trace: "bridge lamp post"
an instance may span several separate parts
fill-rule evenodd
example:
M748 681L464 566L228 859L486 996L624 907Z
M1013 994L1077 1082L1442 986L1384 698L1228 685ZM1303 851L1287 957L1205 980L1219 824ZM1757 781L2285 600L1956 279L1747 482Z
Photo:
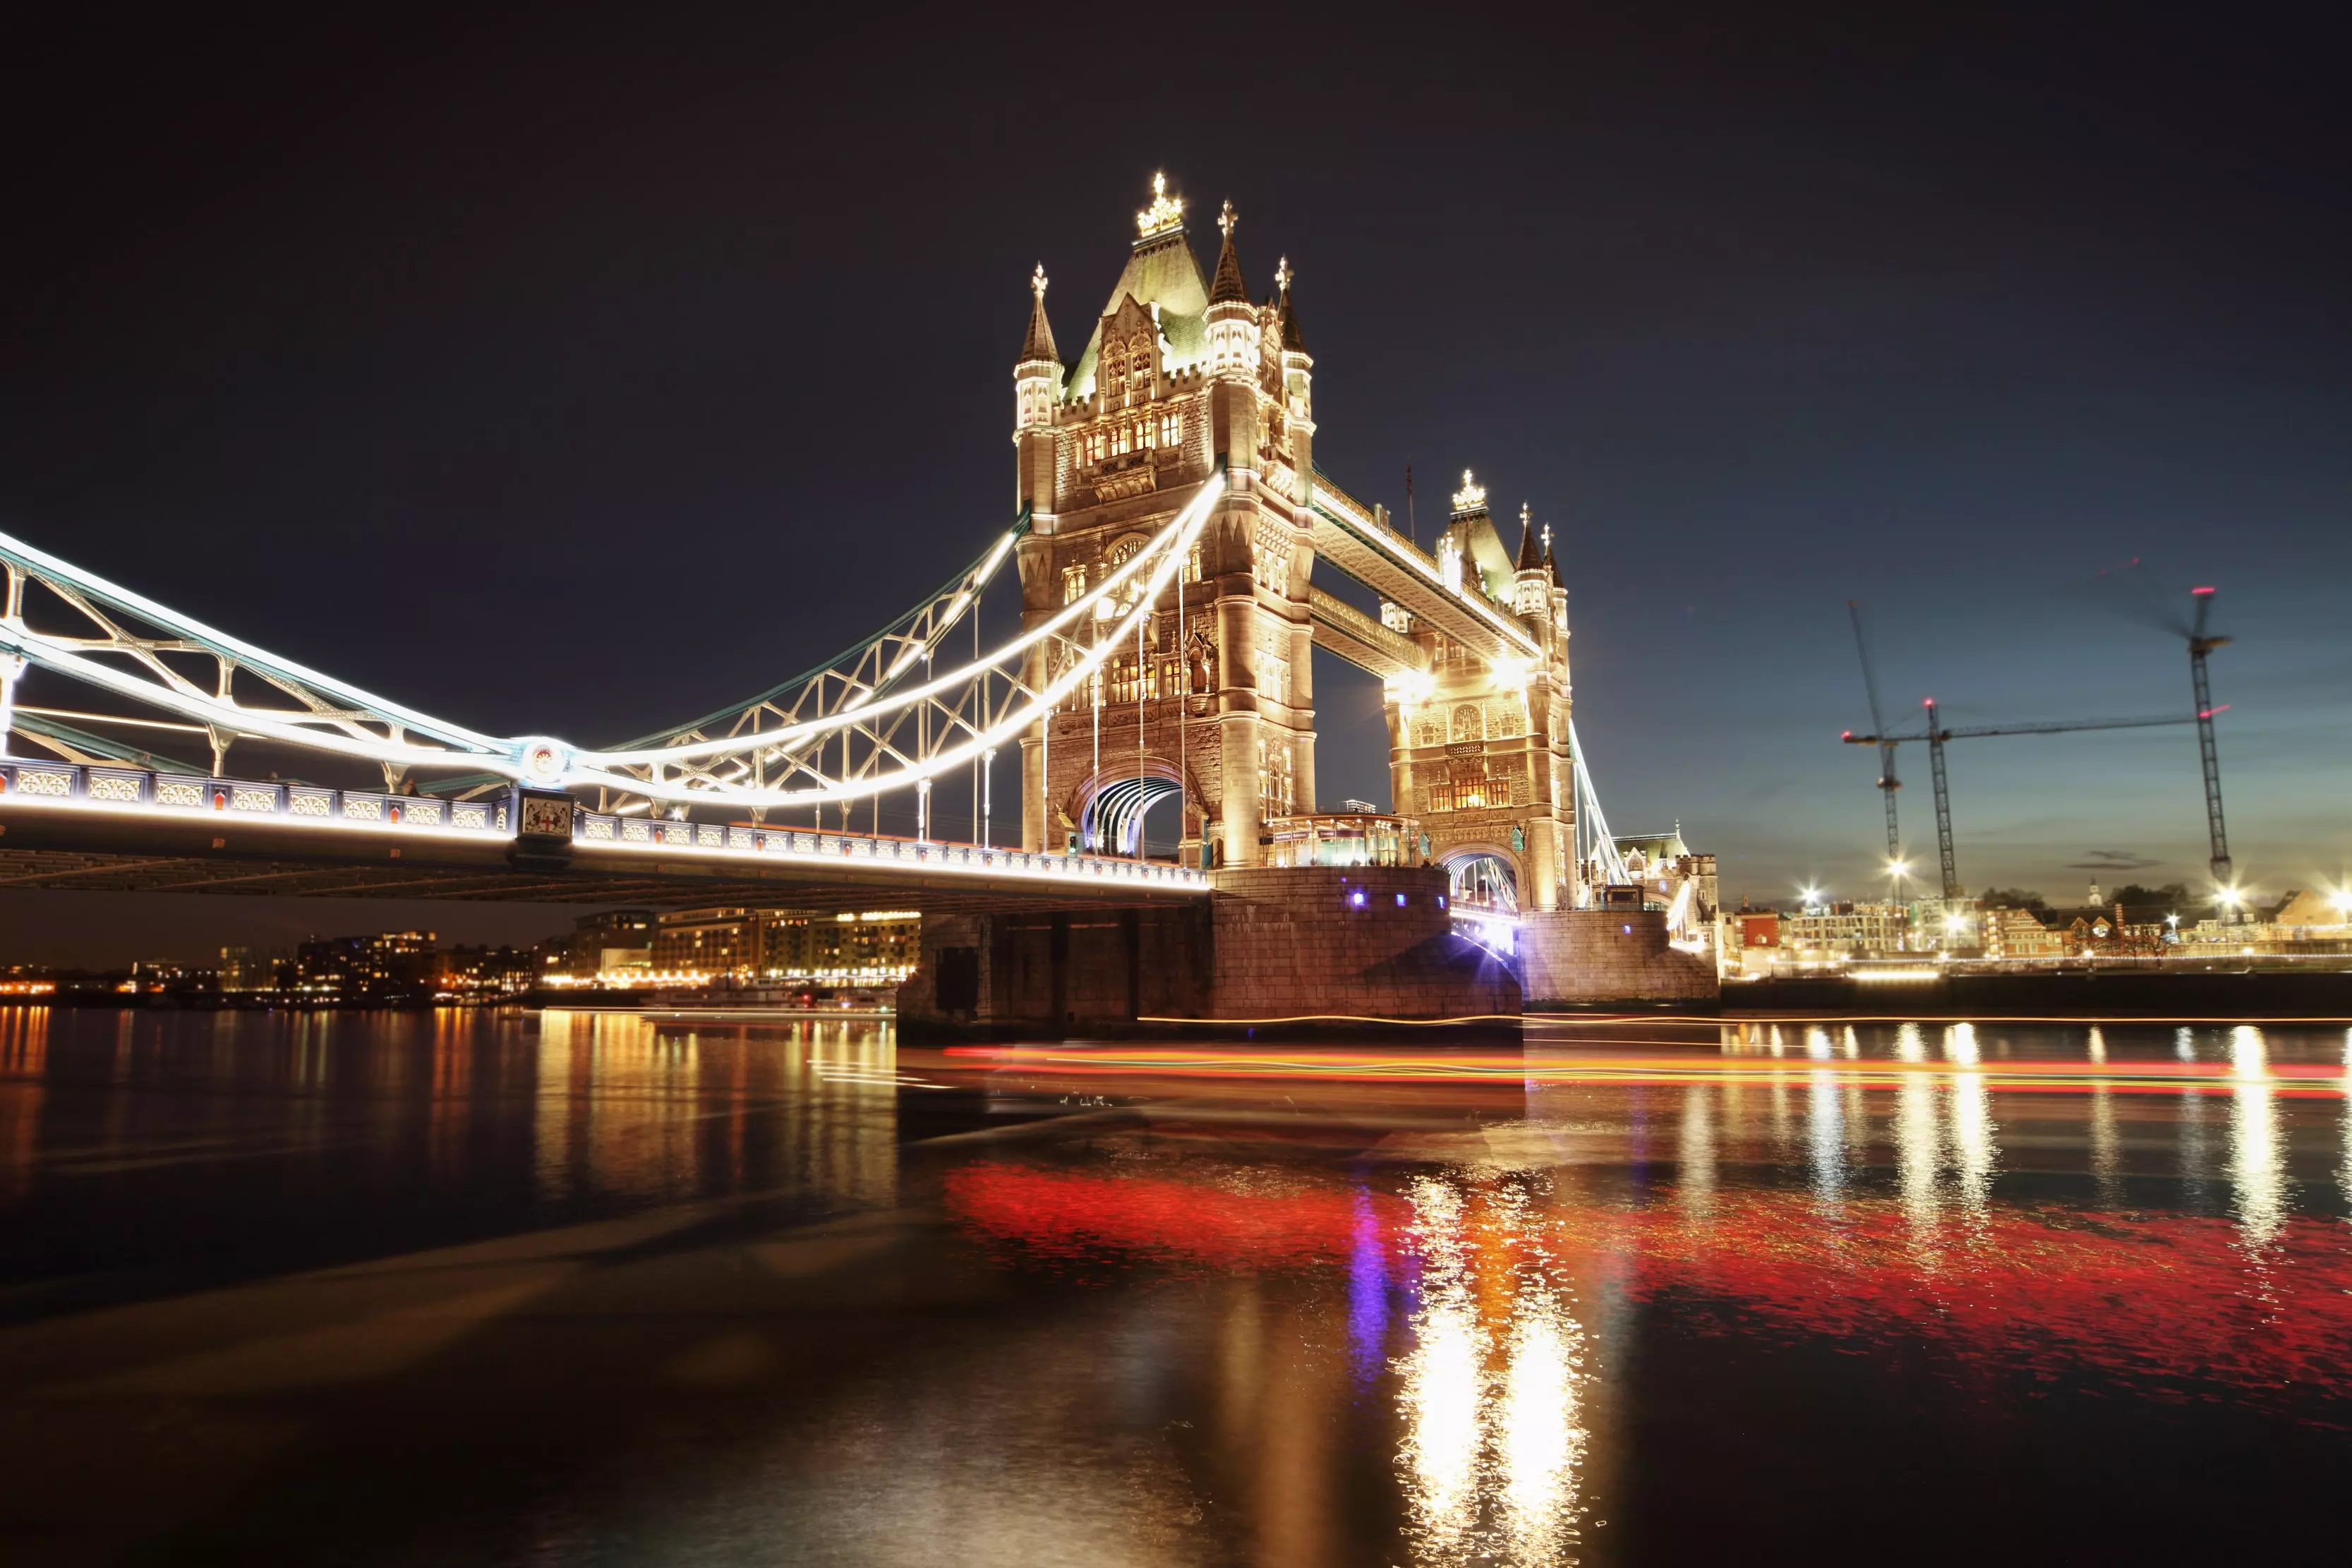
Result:
M984 848L992 847L992 782L993 763L997 752L993 747L983 750L982 756L982 845Z

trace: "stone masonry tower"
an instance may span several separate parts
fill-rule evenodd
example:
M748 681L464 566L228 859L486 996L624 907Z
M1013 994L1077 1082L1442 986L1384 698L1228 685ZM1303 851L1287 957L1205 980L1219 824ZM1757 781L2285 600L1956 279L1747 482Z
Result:
M1045 312L1043 267L1033 279L1034 308L1014 378L1017 498L1031 518L1018 552L1025 626L1034 626L1085 592L1169 523L1221 466L1228 485L1177 585L1148 620L1140 646L1116 651L1097 677L1023 739L1023 847L1055 851L1073 842L1110 853L1134 852L1145 813L1164 837L1181 809L1183 857L1192 864L1255 865L1266 821L1314 810L1314 723L1308 595L1312 445L1311 362L1293 304L1286 259L1265 302L1251 303L1235 244L1236 217L1227 203L1214 273L1205 279L1187 237L1183 205L1157 176L1127 263L1075 364L1062 363ZM1042 685L1075 650L1041 644L1032 654L1028 679Z
M1486 658L1391 604L1382 617L1423 650L1424 667L1387 680L1385 690L1394 809L1419 820L1428 857L1457 869L1481 860L1506 872L1522 910L1554 910L1578 902L1568 647L1567 601L1547 527L1539 537L1525 507L1517 557L1507 550L1487 507L1486 490L1465 470L1446 527L1436 542L1435 564L1445 592L1515 619L1535 647L1532 658Z

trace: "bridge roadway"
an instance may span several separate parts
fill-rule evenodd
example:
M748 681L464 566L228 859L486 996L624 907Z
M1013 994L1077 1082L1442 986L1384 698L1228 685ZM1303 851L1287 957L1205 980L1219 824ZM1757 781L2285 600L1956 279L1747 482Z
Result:
M735 903L908 908L936 913L1182 904L1207 897L1209 879L1198 871L1112 858L1051 855L768 825L694 823L593 814L564 798L509 794L464 802L280 782L221 779L121 767L0 759L0 888L690 906ZM554 833L520 834L517 818L527 797L569 820Z

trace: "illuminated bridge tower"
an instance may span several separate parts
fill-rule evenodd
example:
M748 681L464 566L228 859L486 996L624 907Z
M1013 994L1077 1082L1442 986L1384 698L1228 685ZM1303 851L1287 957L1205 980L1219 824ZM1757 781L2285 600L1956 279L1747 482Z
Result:
M1147 811L1164 836L1181 806L1184 858L1240 867L1258 863L1262 822L1315 808L1314 721L1307 583L1311 564L1312 363L1293 307L1286 261L1271 299L1252 304L1237 253L1230 203L1218 220L1223 242L1213 275L1204 278L1188 239L1182 204L1158 177L1126 265L1076 363L1064 367L1046 315L1042 266L1015 381L1017 502L1029 508L1031 529L1018 548L1025 626L1035 626L1099 582L1164 526L1222 467L1228 485L1180 581L1144 626L1140 647L1120 648L1094 680L1023 738L1023 844L1031 851L1078 845L1129 853ZM1034 651L1027 679L1042 684L1072 652Z
M1524 506L1517 554L1507 551L1487 506L1486 490L1465 471L1446 528L1435 544L1438 572L1447 592L1484 601L1524 626L1537 650L1532 657L1489 656L1472 649L1394 604L1384 605L1384 621L1421 647L1426 666L1387 681L1385 706L1391 744L1391 788L1397 812L1419 818L1429 858L1454 871L1460 895L1542 911L1578 905L1566 594L1546 527L1539 537Z

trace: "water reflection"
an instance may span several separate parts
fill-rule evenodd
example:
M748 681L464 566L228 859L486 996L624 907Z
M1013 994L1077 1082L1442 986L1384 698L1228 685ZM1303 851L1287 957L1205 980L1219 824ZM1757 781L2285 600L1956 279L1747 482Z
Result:
M1398 1401L1407 1426L1401 1450L1418 1562L1550 1564L1577 1533L1577 1472L1588 1436L1578 1417L1585 1332L1567 1305L1571 1291L1528 1244L1537 1237L1526 1194L1515 1187L1431 1176L1415 1180L1408 1192L1412 1214L1401 1239L1420 1269L1420 1300L1409 1321L1412 1348L1398 1361Z
M727 1560L758 1542L816 1561L1536 1564L1615 1544L1629 1561L1706 1561L1752 1552L1759 1511L1729 1492L1822 1516L1852 1503L1858 1476L1941 1531L1953 1476L1991 1476L2035 1518L2137 1486L2187 1451L2212 1463L2284 1430L2338 1458L2352 1391L2352 1032L2252 1026L2177 1036L2169 1026L1609 1024L1555 1051L1046 1047L1021 1056L899 1052L865 1026L718 1024L597 1015L221 1020L0 1015L0 1232L17 1321L0 1328L0 1418L64 1431L62 1465L113 1501L213 1453L257 1454L220 1496L256 1515L310 1507L319 1554L448 1563ZM40 1294L52 1281L133 1273L147 1299L98 1314ZM2229 1527L2252 1531L2328 1468L2287 1466L2270 1493L2236 1482ZM441 1549L445 1494L512 1512L478 1550ZM448 1432L468 1435L446 1489L415 1480ZM236 1243L257 1278L224 1283L201 1271ZM397 1495L374 1510L340 1508L363 1472ZM338 1250L322 1259L299 1244L325 1214ZM2183 1181L2210 1135L2211 1190ZM39 1489L0 1475L0 1510ZM269 1442L234 1442L266 1408Z
M2231 1132L2230 1164L2235 1207L2247 1251L2259 1253L2277 1238L2284 1219L2286 1200L2284 1174L2281 1159L2274 1090L2268 1070L2263 1030L2243 1025L2231 1030Z

